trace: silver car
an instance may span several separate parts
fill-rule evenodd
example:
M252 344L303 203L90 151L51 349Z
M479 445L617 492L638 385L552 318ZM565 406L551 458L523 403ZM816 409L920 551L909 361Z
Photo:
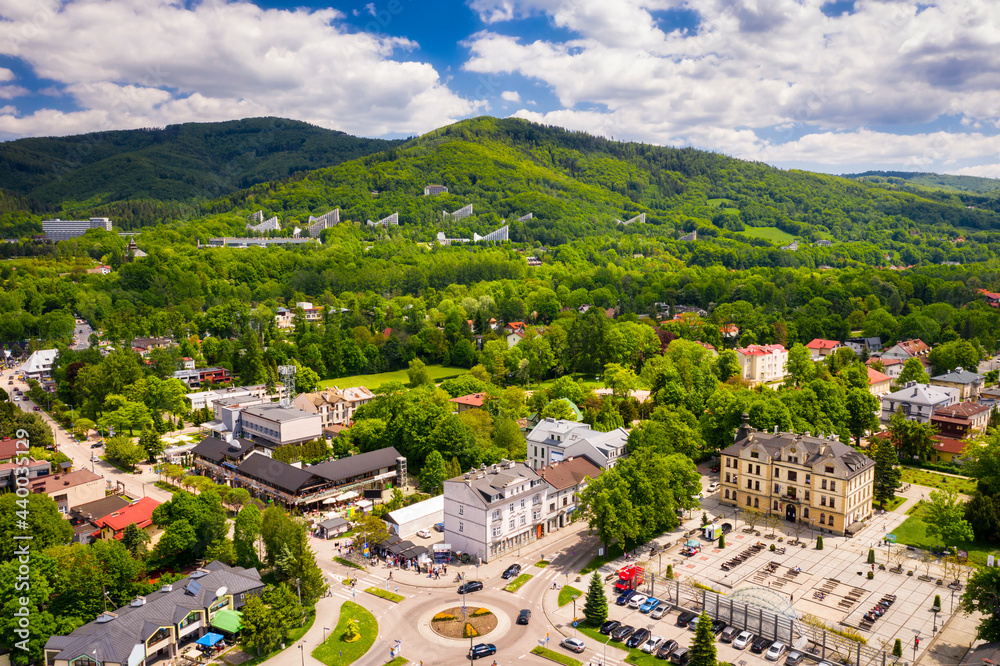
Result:
M746 648L754 638L754 633L747 631L743 631L734 639L732 644L735 649L742 650Z

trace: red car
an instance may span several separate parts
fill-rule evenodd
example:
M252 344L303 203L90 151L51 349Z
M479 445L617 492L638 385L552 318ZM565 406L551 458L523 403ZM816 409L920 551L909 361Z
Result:
M35 411L40 411L40 407L36 406L34 406L33 409Z

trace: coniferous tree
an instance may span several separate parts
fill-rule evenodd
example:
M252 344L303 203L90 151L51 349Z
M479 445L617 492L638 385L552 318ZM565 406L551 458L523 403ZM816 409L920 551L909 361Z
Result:
M591 626L598 626L607 620L608 612L608 604L606 595L602 584L596 571L592 575L586 596L582 612Z
M699 616L694 639L691 646L689 666L716 666L717 662L716 660L717 654L713 634L711 628L712 619L704 612Z

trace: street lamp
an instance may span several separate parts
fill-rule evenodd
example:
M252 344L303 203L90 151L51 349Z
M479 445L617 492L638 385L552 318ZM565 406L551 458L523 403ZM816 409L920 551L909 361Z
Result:
M302 666L304 666L304 647L303 643L305 642L300 642L299 645L301 660Z
M329 631L329 628L325 627L323 627L324 634L323 641L325 644L326 636L326 632Z
M602 661L602 665L607 663L607 656L606 654L607 646L611 639L611 638L610 634L604 646L604 656Z
M932 633L936 634L937 630L936 618L939 611L936 607L933 610L933 629Z
M576 623L577 617L576 610L576 606L575 606L577 598L580 596L578 595L574 595L573 597L572 595L573 609L573 616L574 626ZM574 633L578 633L576 630L576 628Z

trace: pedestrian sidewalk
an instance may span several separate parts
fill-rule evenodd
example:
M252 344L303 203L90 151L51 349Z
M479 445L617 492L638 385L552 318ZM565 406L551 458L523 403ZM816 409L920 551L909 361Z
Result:
M976 641L976 628L982 618L978 613L968 615L958 614L930 641L930 645L922 652L918 652L917 658L914 663L915 666L957 666L963 659L971 647ZM904 656L906 652L906 646L904 646Z

